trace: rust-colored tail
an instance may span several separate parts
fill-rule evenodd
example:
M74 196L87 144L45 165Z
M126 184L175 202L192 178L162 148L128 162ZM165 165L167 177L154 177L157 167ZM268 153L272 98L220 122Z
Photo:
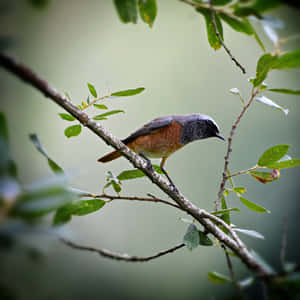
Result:
M121 156L120 152L116 151L114 151L104 156L99 159L98 158L98 162L100 162L104 163L109 162L120 157Z

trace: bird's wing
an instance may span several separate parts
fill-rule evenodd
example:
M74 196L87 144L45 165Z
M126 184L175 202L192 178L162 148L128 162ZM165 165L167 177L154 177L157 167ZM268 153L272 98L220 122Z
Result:
M136 131L126 138L121 141L125 144L127 144L133 141L138 138L138 137L147 135L158 129L162 128L167 126L172 122L173 118L172 116L163 116L165 117L161 117L157 118L146 124L142 127Z

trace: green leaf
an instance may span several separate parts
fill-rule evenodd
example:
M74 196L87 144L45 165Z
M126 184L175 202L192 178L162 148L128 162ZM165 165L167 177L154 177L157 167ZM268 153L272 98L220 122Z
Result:
M288 159L290 160L285 160L272 163L268 164L268 166L266 167L273 169L277 169L292 168L300 165L300 159Z
M224 13L220 13L219 16L220 14L221 19L223 19L230 27L236 31L247 34L248 35L252 35L253 33L253 29L250 23L247 19L242 19L236 18Z
M269 71L270 71L277 60L277 56L274 56L268 52L260 57L257 64L256 73L256 77L253 82L254 87L256 87L264 81L267 76Z
M209 272L208 275L208 279L213 283L221 284L223 283L227 283L231 282L230 278L229 278L226 276L217 272Z
M262 95L255 97L255 101L256 99L257 101L269 106L272 107L277 108L275 109L282 111L286 116L289 112L290 111L286 108L284 108L276 103L270 99Z
M271 0L273 1L267 0L256 0L251 6L253 9L261 13L262 13L268 10L273 9L282 4L282 1L280 0Z
M100 209L104 206L106 202L104 200L98 199L92 199L88 200L82 200L72 203L66 205L58 209L53 219L53 225L61 225L66 223L70 221L72 217L72 215L81 216L89 214L99 210Z
M88 200L81 200L76 202L72 204L73 208L72 209L72 214L78 216L82 216L97 211L104 206L106 202L104 200L100 199L92 199Z
M226 223L230 225L231 224L230 213L231 212L226 212L219 217ZM221 207L223 210L227 210L228 209L225 196L223 194L221 197ZM226 233L228 233L228 230L224 228L223 227L223 231Z
M148 24L150 28L152 27L157 14L157 9L156 0L139 0L139 3L138 1L140 15L143 21Z
M263 13L268 10L273 9L281 4L282 4L282 0L257 0L253 1L249 1L245 3L242 3L246 1L237 1L237 2L234 6L234 14L237 15L244 15L242 16L254 15L260 18L261 18L261 13Z
M210 46L216 50L220 49L222 45L215 31L210 10L210 9L205 8L201 7L197 7L196 10L202 14L204 16L206 24L207 33L208 39ZM221 22L219 17L218 14L214 13L217 28L219 32L222 39L223 41L223 30Z
M54 226L61 225L68 223L72 218L72 204L67 204L57 209L55 215L54 215L52 223Z
M260 233L256 231L247 229L235 228L233 228L233 230L244 234L250 236L254 238L260 239L264 239L264 236Z
M31 141L34 145L37 150L46 158L49 166L54 173L63 173L63 169L53 160L51 158L46 151L42 145L37 135L35 134L30 134L29 137Z
M262 213L270 213L270 211L269 211L265 208L250 201L245 198L240 196L239 198L240 200L246 207L255 212Z
M95 88L94 85L93 85L89 83L87 83L89 91L90 91L91 95L95 98L97 98L97 93Z
M300 95L300 90L287 89L283 88L275 88L271 89L267 89L267 91L278 93L286 94L295 95Z
M216 6L223 6L233 1L234 0L213 0L213 5Z
M203 246L213 246L213 242L212 241L204 232L200 231L198 231L199 235L199 244Z
M74 136L78 136L81 132L82 128L80 124L78 124L76 125L70 126L66 128L64 132L65 136L69 138Z
M93 106L98 109L108 109L108 107L106 105L102 104L94 104Z
M75 119L73 116L65 113L59 113L59 115L63 120L70 121L74 121Z
M132 169L134 170L127 170L122 172L117 176L118 180L122 181L125 180L129 180L144 177L145 175L141 170L137 169ZM157 173L162 174L164 174L163 173L159 166L155 165L153 165L154 168Z
M191 250L199 246L200 240L200 238L199 233L197 228L194 224L190 224L192 225L189 225L186 233L185 233L183 241L187 248Z
M139 94L145 90L145 88L144 87L140 87L142 88L131 89L115 92L110 95L112 96L123 97L127 96L131 96Z
M243 194L246 193L246 189L243 187L234 187L233 190L235 193Z
M137 5L136 0L114 0L114 3L121 21L124 23L129 23L129 22L133 23L137 23Z
M280 171L277 169L275 169L271 172L254 171L250 171L251 176L262 183L266 184L274 181L280 178Z
M283 144L281 145L277 145L267 149L261 156L259 159L257 164L260 166L266 166L272 163L276 162L282 158L286 155L290 146L288 145Z
M119 113L126 113L122 110L114 110L107 112L96 116L92 118L95 120L99 120L108 119L105 117Z
M282 69L299 68L300 66L300 49L290 52L289 52L279 56L273 66L273 69Z
M121 191L121 185L115 181L111 181L111 183L115 192L119 194Z
M247 17L251 15L253 15L257 17L257 18L261 18L261 15L254 9L250 7L244 6L239 6L238 3L235 5L234 6L234 10L233 12L235 16L242 17Z

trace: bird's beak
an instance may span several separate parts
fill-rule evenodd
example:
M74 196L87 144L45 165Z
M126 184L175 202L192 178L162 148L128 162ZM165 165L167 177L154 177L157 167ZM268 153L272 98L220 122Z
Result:
M217 133L216 132L216 137L220 138L221 140L226 141L226 140L221 134Z

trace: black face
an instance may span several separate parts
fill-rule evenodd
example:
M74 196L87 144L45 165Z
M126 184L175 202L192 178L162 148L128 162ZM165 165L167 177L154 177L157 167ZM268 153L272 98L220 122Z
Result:
M182 134L180 141L181 143L186 144L193 141L201 139L204 139L212 137L217 137L223 140L225 140L220 134L218 128L212 120L208 119L200 119L196 120L192 120L184 124Z
M225 141L224 137L221 135L220 134L218 129L214 122L210 120L206 120L207 128L207 137L217 137Z

